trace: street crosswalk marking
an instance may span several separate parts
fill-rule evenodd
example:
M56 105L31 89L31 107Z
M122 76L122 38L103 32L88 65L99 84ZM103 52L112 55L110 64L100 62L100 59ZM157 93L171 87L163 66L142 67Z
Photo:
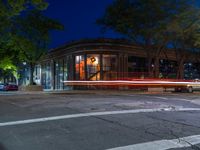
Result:
M39 118L23 120L16 121L4 122L0 123L0 127L9 126L20 125L33 123L44 122L57 120L68 119L76 118L87 117L98 116L111 115L128 114L143 113L158 112L167 111L165 112L174 111L200 111L200 108L174 108L168 107L170 108L166 108L148 109L140 109L126 110L114 111L96 112L84 113L74 114L58 116L53 116L49 117Z
M200 135L191 135L193 136L189 136L176 139L168 140L161 140L149 142L136 144L125 146L119 147L108 149L106 150L165 150L175 148L181 148L190 147L192 146L200 143Z

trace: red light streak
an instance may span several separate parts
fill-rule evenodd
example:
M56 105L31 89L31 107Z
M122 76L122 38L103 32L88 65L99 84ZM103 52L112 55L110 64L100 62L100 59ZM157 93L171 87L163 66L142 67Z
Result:
M113 80L107 81L103 80L99 81L64 81L64 84L67 85L83 85L104 86L146 86L151 87L149 86L164 87L169 87L186 86L200 86L200 82L193 82L189 80L187 81L181 80L177 80L169 79L171 80L159 79L158 80L152 79L136 79L132 80Z

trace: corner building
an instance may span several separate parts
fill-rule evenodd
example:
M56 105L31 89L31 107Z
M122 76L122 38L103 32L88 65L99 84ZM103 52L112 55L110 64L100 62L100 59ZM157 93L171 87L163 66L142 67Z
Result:
M72 80L114 80L118 79L139 78L143 78L148 77L147 54L144 49L140 46L131 43L125 40L111 39L93 39L89 40L82 40L70 43L52 50L43 58L39 62L35 69L34 75L35 83L43 85L44 90L68 90L73 87L64 85L63 81ZM176 71L177 66L176 62L175 51L170 50L165 53L161 53L159 60L160 66L160 70L164 75L166 71L169 78L174 78ZM152 69L154 66L152 62Z

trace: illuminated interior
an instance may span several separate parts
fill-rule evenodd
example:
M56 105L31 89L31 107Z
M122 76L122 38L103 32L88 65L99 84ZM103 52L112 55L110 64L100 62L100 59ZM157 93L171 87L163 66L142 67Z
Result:
M85 68L84 55L78 55L80 56L76 56L75 59L75 79L80 80L85 80Z
M88 55L87 56L87 79L90 80L100 80L100 55L98 54L90 54Z

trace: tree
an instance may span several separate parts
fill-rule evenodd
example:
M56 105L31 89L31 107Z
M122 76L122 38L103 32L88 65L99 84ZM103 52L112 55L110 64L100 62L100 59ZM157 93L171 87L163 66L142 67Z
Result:
M105 28L108 28L125 35L130 39L137 44L142 45L146 51L148 60L148 71L151 77L152 76L154 71L154 77L158 77L159 73L159 56L162 50L166 48L169 41L167 34L168 25L173 18L177 15L181 13L193 3L186 0L169 0L165 1L157 0L115 0L113 4L112 4L107 8L105 13L103 17L98 20L97 19L97 23L101 25ZM154 68L152 68L152 63L154 63Z
M30 67L30 84L33 84L33 75L34 67L37 61L44 55L47 50L50 39L50 31L55 29L59 30L64 28L60 23L54 20L44 16L41 11L47 8L48 4L43 0L22 0L16 1L6 0L0 2L0 20L1 18L0 27L0 54L1 58L10 59L10 62L26 61ZM17 65L17 63L13 63L13 65ZM2 64L6 64L3 61Z
M199 52L200 44L199 45L200 37L200 8L194 7L188 7L184 12L179 14L180 15L176 15L173 19L168 25L167 31L171 41L170 42L174 49L176 54L176 58L178 66L177 73L177 78L183 78L184 64L186 60L188 60L190 55L189 54L193 52Z
M17 83L18 85L18 77L19 79L18 69L16 65L15 66L11 60L12 60L12 59L8 57L5 57L1 60L0 65L0 69L2 70L3 74L12 74L14 76Z
M12 36L10 33L11 29L13 26L13 21L15 21L16 17L16 16L20 16L23 11L28 11L36 9L39 10L43 10L47 8L48 7L48 3L47 3L43 0L20 0L16 1L8 0L4 0L0 1L0 21L0 46L3 44L1 43L5 44L12 41ZM0 48L0 50L4 50L2 49Z
M16 61L17 63L19 60L19 55L18 57L19 49L16 42L16 40L17 36L13 35L13 32L11 31L15 30L16 26L14 29L14 22L16 21L17 17L21 15L22 12L38 9L36 10L43 10L47 8L48 4L43 0L19 0L15 1L9 0L4 0L0 1L0 48L0 56L1 58L0 63L1 69L5 70L9 70L7 69L5 69L4 64L6 67L6 61L9 65L10 66L14 66L11 68L15 68L16 71L17 65ZM11 70L11 73L14 73L14 77L15 75L15 73L13 72Z
M62 30L65 28L60 23L43 15L40 11L31 11L26 15L16 20L16 22L15 26L17 26L17 30L16 30L12 33L15 34L15 43L21 43L16 45L16 46L19 50L19 54L20 58L21 59L29 64L30 68L30 83L32 86L33 82L33 76L34 68L39 59L47 52L49 41L50 43L50 31L55 30Z

